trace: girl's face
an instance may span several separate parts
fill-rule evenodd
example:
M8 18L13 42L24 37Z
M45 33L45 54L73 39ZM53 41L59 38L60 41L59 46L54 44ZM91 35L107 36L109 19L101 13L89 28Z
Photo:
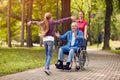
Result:
M84 13L83 12L79 12L79 19L83 19L84 17Z

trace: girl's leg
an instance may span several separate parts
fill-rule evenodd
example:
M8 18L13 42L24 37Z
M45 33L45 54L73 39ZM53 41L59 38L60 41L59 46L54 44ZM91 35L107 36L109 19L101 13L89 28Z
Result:
M45 68L48 69L50 68L50 63L53 51L53 47L54 43L53 41L46 41L47 45L46 49L47 47L46 52L47 50L46 54L47 52L46 57L46 63Z
M48 53L48 46L47 41L45 41L43 42L45 51L46 57L45 61L47 61Z

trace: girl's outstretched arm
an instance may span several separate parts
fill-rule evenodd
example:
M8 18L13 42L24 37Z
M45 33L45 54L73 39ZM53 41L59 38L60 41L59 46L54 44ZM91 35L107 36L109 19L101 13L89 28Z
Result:
M57 24L62 23L68 20L71 20L71 17L66 17L68 18L64 18L57 20L54 21L54 24Z
M31 21L27 22L27 25L30 26L32 24L34 24L43 26L43 21Z

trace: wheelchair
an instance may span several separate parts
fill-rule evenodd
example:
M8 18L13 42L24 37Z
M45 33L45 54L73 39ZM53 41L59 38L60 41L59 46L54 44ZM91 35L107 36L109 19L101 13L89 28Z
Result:
M74 56L70 65L70 70L72 67L74 62L75 66L74 64L75 68L75 71L82 70L82 71L86 69L84 67L85 65L88 66L89 58L87 54L86 55L86 50L82 49L85 47L83 46L82 46L78 48L77 51ZM68 53L63 53L66 55L68 55L70 53L66 52ZM63 61L66 62L66 60ZM68 56L66 56L66 57L67 57Z
M77 70L82 70L82 71L86 69L84 68L86 64L87 67L89 63L89 58L87 53L85 49L85 42L84 41L82 42L82 40L79 45L79 47L75 53L74 56L71 62L70 62L69 69L66 70L70 70L72 67L74 62L75 69L77 71ZM64 60L61 62L58 59L57 64L55 64L55 65L57 69L62 69L65 70L66 69L66 66L64 64L66 62L67 62L65 58L65 56L68 57L69 54L69 52L66 52L64 53ZM61 64L60 64L61 63ZM61 65L62 65L62 66Z

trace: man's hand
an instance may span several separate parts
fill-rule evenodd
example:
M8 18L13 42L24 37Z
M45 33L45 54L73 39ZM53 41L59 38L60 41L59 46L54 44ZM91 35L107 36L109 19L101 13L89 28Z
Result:
M78 38L76 31L74 31L74 34L75 38Z
M59 32L55 32L55 36L59 38L60 36Z

